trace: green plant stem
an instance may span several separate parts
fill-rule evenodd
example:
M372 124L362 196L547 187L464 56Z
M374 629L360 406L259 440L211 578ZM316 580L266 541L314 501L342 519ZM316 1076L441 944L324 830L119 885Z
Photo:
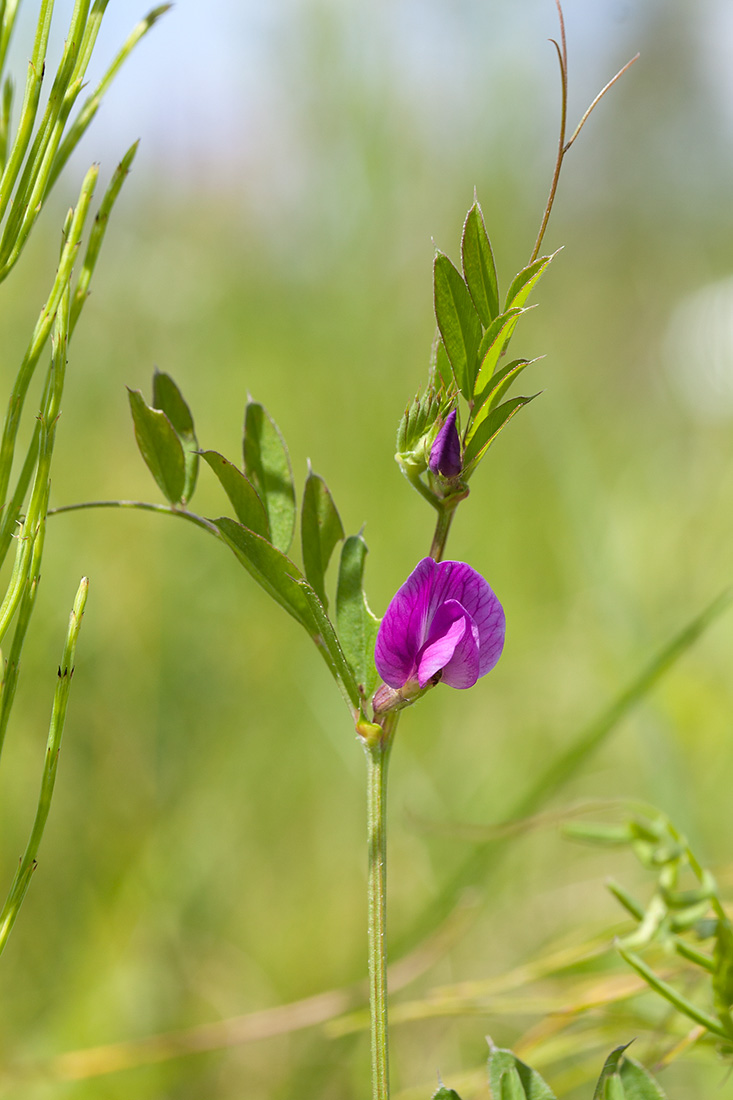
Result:
M151 502L128 500L102 500L100 501L86 501L75 504L65 505L47 510L49 516L63 513L95 508L122 508L143 510L178 516L189 521L220 538L220 534L215 524L203 517L182 508Z
M370 1025L372 1072L372 1100L389 1100L388 1020L387 1003L386 942L386 811L388 763L398 716L396 712L385 716L380 739L365 744L367 759L368 850L368 950L370 1005Z
M445 550L445 546L448 536L455 511L455 507L449 507L441 506L438 511L436 526L429 554L436 562L441 561Z

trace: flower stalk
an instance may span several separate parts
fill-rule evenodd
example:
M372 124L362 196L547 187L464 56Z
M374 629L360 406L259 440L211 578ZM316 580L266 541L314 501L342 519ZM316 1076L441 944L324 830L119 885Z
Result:
M372 1100L389 1100L388 1014L387 999L386 920L386 821L388 764L399 712L391 712L383 718L381 738L364 742L367 761L368 861L368 958L370 1001L370 1025L372 1080Z

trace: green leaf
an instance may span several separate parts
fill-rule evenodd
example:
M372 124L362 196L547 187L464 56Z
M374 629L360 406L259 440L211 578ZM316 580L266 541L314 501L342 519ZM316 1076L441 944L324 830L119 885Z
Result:
M459 1094L452 1089L446 1088L445 1086L441 1086L432 1096L431 1100L461 1100Z
M510 1084L513 1080L510 1070L515 1070L526 1100L556 1100L555 1095L538 1073L515 1056L510 1050L497 1048L490 1041L490 1053L488 1061L488 1070L490 1091L494 1100L507 1100L512 1094L503 1092L503 1080L508 1073ZM521 1092L518 1096L522 1098Z
M333 626L315 591L306 581L302 579L299 583L308 603L311 613L311 634L332 674L341 688L346 702L358 712L361 707L361 700L353 672L344 654Z
M141 392L127 389L133 418L136 441L144 460L164 495L172 505L178 504L182 501L185 484L185 462L181 443L170 421L164 412L148 407Z
M296 565L267 540L229 517L221 517L213 521L223 538L244 566L262 588L312 635L313 620L309 602L299 582L304 579Z
M245 413L243 450L244 454L244 472L254 486L263 502L267 513L273 546L284 553L288 552L291 545L295 527L295 493L290 462L286 446L277 426L261 404L249 400Z
M191 412L180 391L170 375L156 370L153 379L153 407L165 413L179 438L184 451L185 479L183 494L183 501L187 503L191 500L197 481L199 461L198 446Z
M516 275L510 286L506 299L505 312L511 308L523 306L542 275L557 253L539 258Z
M473 471L489 447L504 428L520 409L532 401L538 394L524 396L511 399L494 409L481 423L479 427L467 445L464 456L464 478L468 477Z
M341 520L329 490L322 478L309 471L305 486L301 516L301 539L305 576L317 594L325 609L328 605L325 589L325 576L332 553L337 543L344 538L345 534Z
M363 578L367 548L364 538L359 534L347 538L342 549L336 597L336 624L341 645L358 681L363 687L366 698L370 697L376 686L378 678L374 661L374 651L379 621L369 609L363 587Z
M452 389L455 385L451 365L442 338L437 336L434 346L434 355L431 365L431 379L436 386L446 390Z
M481 424L496 407L503 396L522 372L532 361L521 359L511 362L494 376L479 400L474 401L473 417L467 434L466 445L476 433Z
M620 1076L624 1086L625 1100L666 1100L665 1094L659 1085L649 1072L636 1061L626 1056L623 1061L620 1072Z
M603 1100L626 1100L625 1090L621 1078L618 1074L614 1074L606 1079L604 1083L603 1096Z
M473 393L474 402L479 405L485 400L497 364L513 333L519 318L526 310L516 308L499 315L492 323L486 331L482 339L478 354L480 364L476 377Z
M264 506L252 484L236 466L215 450L201 451L201 456L216 475L234 509L236 516L240 523L269 541L270 535L268 518Z
M478 315L485 329L499 313L497 278L493 255L479 203L475 202L468 214L464 225L461 248L463 269L466 282Z
M256 581L271 597L306 629L341 688L346 699L357 710L360 705L360 700L352 672L341 649L334 629L315 592L302 575L295 564L265 539L228 517L222 517L213 521L225 542Z
M481 324L466 284L461 275L446 255L438 251L434 263L434 298L436 317L443 341L456 383L466 400L471 399L476 369L476 359L482 333Z

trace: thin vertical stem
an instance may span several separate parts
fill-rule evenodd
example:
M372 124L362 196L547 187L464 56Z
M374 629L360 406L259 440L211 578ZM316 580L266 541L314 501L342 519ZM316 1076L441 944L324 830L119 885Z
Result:
M389 1078L386 949L386 851L387 843L386 820L387 776L389 757L398 713L385 716L382 737L377 741L365 745L367 760L368 848L368 949L370 1004L370 1025L372 1072L372 1100L389 1100Z
M436 562L441 561L445 550L445 546L456 507L452 507L441 507L438 511L436 526L429 554Z

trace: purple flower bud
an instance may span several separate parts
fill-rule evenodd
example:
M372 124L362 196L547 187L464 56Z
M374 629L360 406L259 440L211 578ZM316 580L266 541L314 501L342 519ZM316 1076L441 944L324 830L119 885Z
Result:
M429 468L434 474L438 473L447 478L453 478L460 475L462 468L460 440L456 426L457 413L455 408L449 415L436 437L431 449L429 461Z
M471 687L497 663L503 649L505 629L505 617L501 604L486 581L467 564L454 561L436 562L429 557L422 560L391 600L378 631L375 652L376 667L384 682L396 690L415 683L422 689L439 673L441 681L459 689Z

